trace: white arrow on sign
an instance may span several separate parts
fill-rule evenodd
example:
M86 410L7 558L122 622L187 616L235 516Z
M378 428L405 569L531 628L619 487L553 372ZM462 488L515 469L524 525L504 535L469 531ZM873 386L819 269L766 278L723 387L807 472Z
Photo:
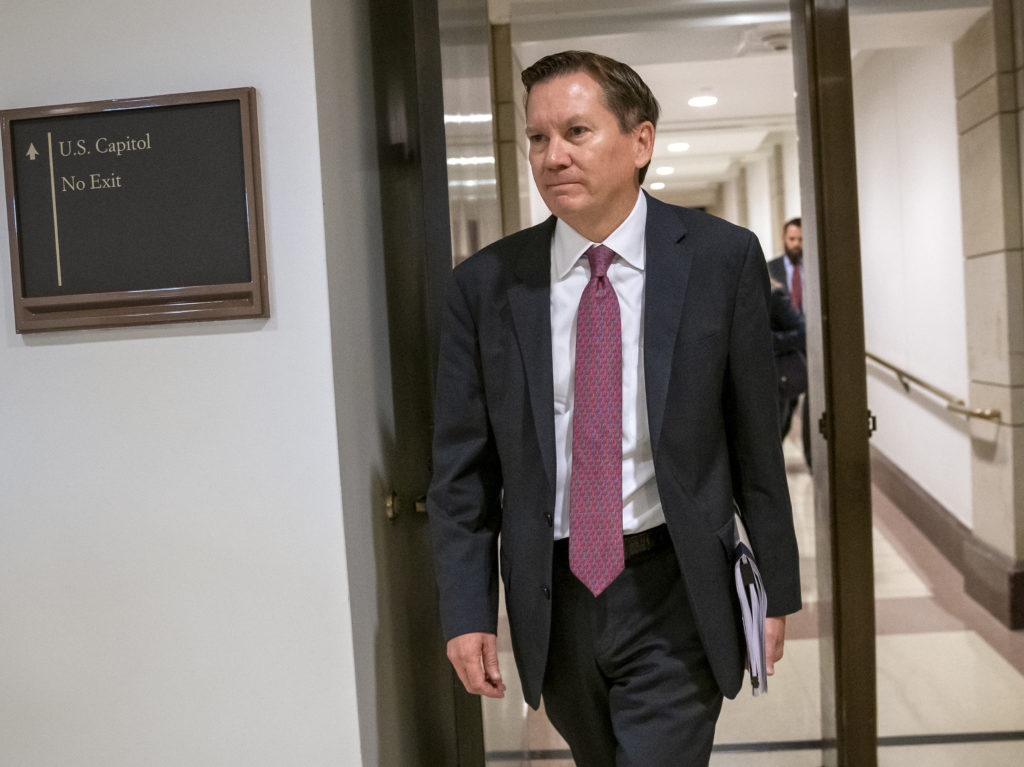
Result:
M30 143L30 147L26 153L30 160L34 161L40 152L35 148L33 143Z

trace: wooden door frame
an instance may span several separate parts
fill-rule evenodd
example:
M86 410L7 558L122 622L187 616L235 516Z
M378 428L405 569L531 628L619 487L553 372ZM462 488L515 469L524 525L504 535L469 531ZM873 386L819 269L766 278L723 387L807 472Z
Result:
M480 700L465 691L446 658L426 515L421 512L430 479L434 384L444 292L452 264L438 4L416 0L379 0L367 6L373 58L376 121L393 409L393 435L386 478L388 518L375 545L380 623L378 630L379 661L390 665L377 673L390 686L379 693L377 719L381 753L410 767L432 767L438 764L481 767L485 761Z
M825 764L843 767L874 767L877 763L877 715L871 493L865 351L848 4L845 0L791 0L791 11L802 190L808 332L809 386L818 570L823 741Z
M843 767L875 767L877 763L877 718L870 464L857 196L848 7L846 0L790 0L798 119L805 256L812 453L814 468L821 660L822 720L825 764ZM460 764L476 763L481 753L479 708L459 700L456 729ZM422 144L418 157L429 154L436 166L418 168L425 187L443 177L443 142L434 137L429 153ZM419 91L434 91L424 101L436 109L440 100L433 84L418 80ZM429 258L431 275L442 271L438 258ZM445 196L423 195L423 199L446 200ZM428 26L434 34L436 16ZM435 38L426 47L440 44Z

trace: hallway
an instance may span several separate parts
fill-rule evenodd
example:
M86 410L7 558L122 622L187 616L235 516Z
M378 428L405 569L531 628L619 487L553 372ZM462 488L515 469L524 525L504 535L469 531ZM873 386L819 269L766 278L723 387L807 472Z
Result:
M962 577L878 489L873 492L878 682L879 764L885 767L926 763L931 767L1017 767L1024 762L1024 633L1008 631L963 593ZM768 697L753 698L746 686L736 700L726 702L718 729L711 767L815 767L821 764L820 682L813 495L813 482L803 463L796 423L784 445L801 558L804 610L788 621L786 654L778 673L770 680ZM498 630L502 669L510 690L503 700L484 700L484 724L488 763L505 767L573 767L567 747L540 712L534 712L522 702L504 621Z

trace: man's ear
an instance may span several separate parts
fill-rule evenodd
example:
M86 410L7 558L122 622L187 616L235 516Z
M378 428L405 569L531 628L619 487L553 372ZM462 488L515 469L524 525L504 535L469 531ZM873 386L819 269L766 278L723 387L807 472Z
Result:
M655 129L653 125L650 121L644 121L637 126L634 130L634 160L636 169L643 168L652 160Z

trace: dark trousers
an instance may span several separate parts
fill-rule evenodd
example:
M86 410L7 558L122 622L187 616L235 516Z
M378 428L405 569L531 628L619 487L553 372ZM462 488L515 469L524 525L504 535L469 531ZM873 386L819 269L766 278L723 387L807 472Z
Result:
M802 444L805 460L809 468L811 467L810 432L810 426L809 405L806 393L792 400L779 398L780 437L784 440L790 429L793 415L798 405L802 400L801 410Z
M550 721L569 744L578 767L697 767L708 764L722 699L702 646L671 544L628 560L625 571L596 599L569 570L566 544L558 542L555 555L551 646L543 689L543 701Z

